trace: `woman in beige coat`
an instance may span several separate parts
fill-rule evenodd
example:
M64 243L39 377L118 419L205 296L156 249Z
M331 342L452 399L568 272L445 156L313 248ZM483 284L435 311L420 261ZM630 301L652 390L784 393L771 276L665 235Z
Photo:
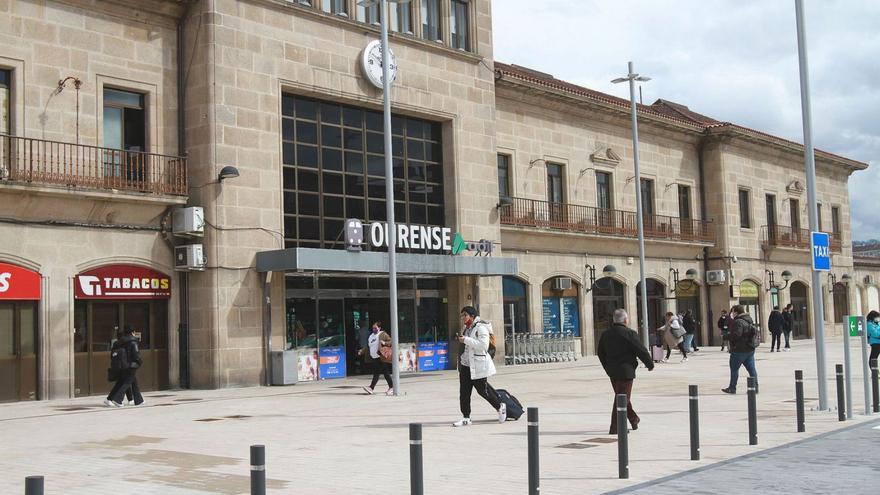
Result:
M683 356L681 362L688 362L687 353L683 344L683 338L686 332L678 318L671 312L666 312L666 322L664 326L660 328L667 351L665 359L662 361L667 362L671 354L671 348L675 347L679 349Z

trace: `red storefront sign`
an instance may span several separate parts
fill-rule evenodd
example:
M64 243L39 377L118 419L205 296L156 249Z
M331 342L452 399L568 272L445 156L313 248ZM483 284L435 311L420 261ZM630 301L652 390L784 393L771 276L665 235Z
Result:
M0 300L40 300L41 296L41 278L40 274L24 268L8 264L0 263Z
M170 277L160 272L140 266L119 264L103 266L77 275L74 286L75 299L166 299L171 297L171 284Z

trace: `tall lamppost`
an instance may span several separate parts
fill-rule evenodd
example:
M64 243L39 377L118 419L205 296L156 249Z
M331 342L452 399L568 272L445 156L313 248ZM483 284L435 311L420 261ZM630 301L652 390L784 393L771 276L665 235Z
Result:
M649 347L648 319L647 310L647 296L645 271L645 253L644 240L642 196L640 176L637 116L635 94L635 81L645 82L651 79L634 72L633 62L629 61L628 66L628 74L624 77L616 78L610 82L617 84L628 81L630 92L633 147L637 214L638 241L639 249L641 306L640 310L642 318L642 339L645 346Z
M388 233L387 239L389 264L389 304L392 345L392 374L393 392L395 396L400 395L400 372L398 356L399 340L397 287L396 252L397 235L395 221L392 152L392 139L390 97L391 84L389 66L385 61L390 60L388 37L388 26L387 22L388 10L387 3L407 3L411 0L360 0L359 4L367 8L379 4L382 53L381 65L382 69L384 134L385 168L386 210Z

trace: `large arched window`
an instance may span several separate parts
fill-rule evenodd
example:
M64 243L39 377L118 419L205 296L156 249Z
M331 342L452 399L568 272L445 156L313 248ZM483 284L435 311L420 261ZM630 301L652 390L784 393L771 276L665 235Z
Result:
M653 279L646 279L647 306L648 320L648 331L651 332L657 329L665 323L665 319L664 315L666 310L665 293L665 286L663 283ZM641 281L636 286L637 305L636 312L637 312L638 330L641 336L642 327L641 302Z
M847 286L844 283L836 282L833 287L834 320L835 323L839 323L843 322L843 318L849 313L849 307Z
M543 327L544 332L556 333L561 332L569 333L576 337L580 336L579 291L580 285L569 277L555 277L546 280L542 286L542 305Z
M625 300L625 285L614 279L607 276L596 281L593 289L591 292L593 300L593 323L595 335L595 341L597 344L602 333L611 327L613 312L617 309L626 309Z
M529 320L527 294L527 283L515 277L509 276L503 277L503 297L505 332L509 331L511 324L514 324L515 333L525 333L529 332ZM513 309L513 313L511 313L511 304Z

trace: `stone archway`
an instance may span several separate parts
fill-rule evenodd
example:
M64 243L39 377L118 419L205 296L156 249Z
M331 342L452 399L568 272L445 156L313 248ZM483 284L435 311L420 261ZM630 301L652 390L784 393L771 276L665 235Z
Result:
M812 333L811 328L809 323L811 302L809 296L807 285L798 281L794 281L789 288L793 317L793 324L792 335L794 339L805 339L810 337Z

